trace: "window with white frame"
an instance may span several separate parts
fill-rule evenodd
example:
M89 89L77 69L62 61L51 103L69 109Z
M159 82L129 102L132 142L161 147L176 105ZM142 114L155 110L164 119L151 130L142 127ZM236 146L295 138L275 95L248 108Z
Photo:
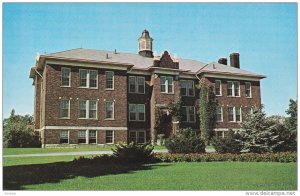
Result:
M221 106L217 106L216 109L216 113L217 117L216 121L219 122L223 122L223 110Z
M222 95L222 91L221 80L215 80L215 95L217 96L221 96Z
M113 144L114 142L114 131L112 130L107 130L106 133L106 143L109 144Z
M184 96L194 96L194 81L190 80L181 80L180 83L180 87L181 95Z
M252 96L251 89L251 83L249 82L245 82L245 96L249 98L253 97Z
M234 96L239 97L240 95L240 82L236 81L228 81L227 84L227 96Z
M97 143L96 140L96 134L97 136L96 131L97 130L89 130L89 144L96 144Z
M241 108L239 107L228 107L228 121L231 122L241 122Z
M97 101L95 100L79 100L78 103L78 118L87 119L97 119Z
M129 93L135 93L144 94L145 92L145 77L133 76L129 76Z
M108 89L114 89L114 72L112 71L106 71L105 74L105 83L106 81L105 86L105 88Z
M138 144L143 143L147 142L146 141L146 135L145 131L130 131L129 134L129 142L133 142Z
M182 109L182 121L185 122L195 122L195 107L193 106L183 106Z
M66 119L70 118L70 100L60 100L60 118L68 118Z
M132 121L145 121L145 104L129 104L129 120Z
M105 114L105 118L108 119L114 119L114 102L112 101L106 101L105 104L105 110L106 110Z
M173 77L171 76L160 76L160 92L163 93L173 93Z
M61 86L68 87L70 87L71 69L70 68L62 67L61 70Z
M98 71L94 70L88 70L80 69L79 72L79 85L80 87L93 88L97 88L98 78Z
M69 131L67 130L61 130L60 133L60 143L63 144L68 144L69 142Z
M78 133L78 143L81 144L86 144L86 132L88 131L84 130L79 130Z

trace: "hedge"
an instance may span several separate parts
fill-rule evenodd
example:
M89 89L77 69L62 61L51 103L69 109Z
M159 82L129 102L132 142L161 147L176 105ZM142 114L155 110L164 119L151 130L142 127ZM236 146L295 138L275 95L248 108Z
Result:
M262 154L252 153L248 153L234 154L228 153L222 154L214 153L192 154L180 154L160 153L156 153L154 154L154 158L159 162L202 162L223 161L230 161L251 162L297 162L297 156L296 152L283 152L281 153L266 153Z

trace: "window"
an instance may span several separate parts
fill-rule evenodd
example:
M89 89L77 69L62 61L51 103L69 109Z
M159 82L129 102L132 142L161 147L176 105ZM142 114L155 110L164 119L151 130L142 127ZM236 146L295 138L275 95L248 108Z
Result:
M231 122L241 122L241 108L237 107L228 107L228 121Z
M145 143L146 141L146 135L145 131L130 131L129 134L129 142L140 143Z
M69 142L69 131L65 130L61 130L63 131L60 131L60 143L63 144L68 144Z
M195 122L195 107L193 106L183 106L182 109L182 121L185 122Z
M110 130L107 130L106 133L106 143L111 144L115 143L114 142L114 131Z
M217 118L216 121L219 122L223 122L223 111L221 106L217 106L216 109Z
M106 101L105 104L106 114L105 118L108 119L114 119L114 102L110 101Z
M160 92L163 93L173 93L173 77L169 76L161 76L160 79Z
M61 86L69 87L70 85L70 81L71 69L69 68L62 67L61 70Z
M227 84L227 96L234 96L239 97L240 95L240 83L237 81L228 81Z
M129 93L137 93L144 94L145 92L145 78L143 77L133 76L129 76Z
M222 95L221 80L215 80L215 95L217 96L221 96Z
M110 71L106 71L105 73L106 89L114 89L114 72Z
M85 118L93 119L97 119L97 101L95 100L79 100L78 105L78 118L82 118L87 119Z
M145 104L129 104L129 120L132 121L145 121Z
M93 88L97 88L98 78L98 71L94 70L86 70L80 69L79 72L80 79L79 84L80 87Z
M89 130L89 144L96 144L96 130Z
M70 100L61 100L60 103L60 118L70 118Z
M181 95L184 96L194 96L194 81L188 80L182 80L180 81L180 85Z
M217 138L223 138L224 136L224 131L216 131L215 133Z
M83 144L82 143L86 144L86 130L79 130L78 133L78 143L81 144L79 143Z
M94 119L98 118L97 117L97 102L93 100L94 101L90 100L89 103L89 118Z
M250 82L246 82L245 85L245 96L249 98L253 97L252 96L251 91L251 83Z

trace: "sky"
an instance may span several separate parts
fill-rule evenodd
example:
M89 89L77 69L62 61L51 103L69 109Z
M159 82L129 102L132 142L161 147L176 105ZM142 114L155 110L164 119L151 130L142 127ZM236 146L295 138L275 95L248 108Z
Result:
M194 59L207 63L215 61L222 57L229 58L230 53L239 51L241 68L250 71L268 76L261 81L261 91L262 99L267 115L286 115L285 111L288 107L290 98L297 99L297 3L292 3L3 3L2 40L2 78L3 118L7 118L14 107L17 114L33 114L34 106L34 87L29 76L29 69L35 65L36 53L47 54L77 48L107 50L134 53L138 53L137 40L144 29L148 29L153 40L153 50L160 54L167 49L171 55L175 54L180 58Z

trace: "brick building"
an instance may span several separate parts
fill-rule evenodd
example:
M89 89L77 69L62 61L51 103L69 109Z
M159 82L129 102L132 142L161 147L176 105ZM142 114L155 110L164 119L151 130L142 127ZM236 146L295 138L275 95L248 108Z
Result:
M79 48L45 55L37 55L35 66L31 68L30 73L35 89L34 111L35 129L41 133L42 143L44 147L61 144L108 144L133 141L140 143L151 141L155 141L158 132L163 133L168 137L178 129L177 123L167 109L168 104L176 102L180 96L183 104L181 112L183 119L180 127L189 127L199 132L199 117L197 113L199 94L198 84L201 79L214 86L218 103L217 112L217 121L215 127L216 135L222 137L230 129L237 129L248 111L261 105L260 86L260 80L265 76L240 69L239 54L235 53L230 54L230 65L227 65L227 59L223 58L208 64L194 60L184 59L173 57L165 50L160 56L153 53L152 48L153 40L150 36L148 31L144 30L138 41L139 52L136 54L113 51L92 50ZM163 121L163 127L158 130L157 121Z

